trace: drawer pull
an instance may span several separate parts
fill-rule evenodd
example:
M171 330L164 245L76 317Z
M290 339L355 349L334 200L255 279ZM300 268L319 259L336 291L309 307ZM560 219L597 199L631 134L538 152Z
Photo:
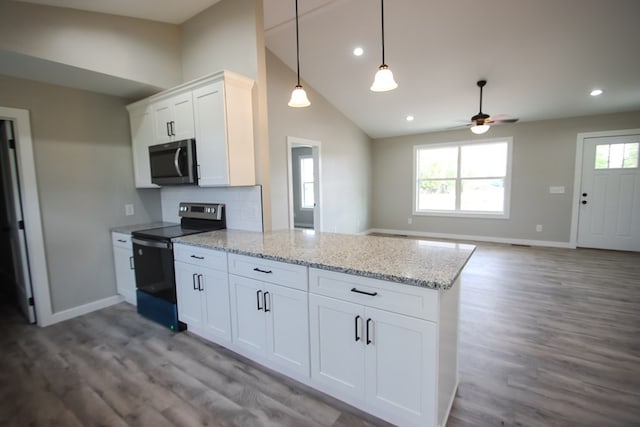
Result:
M117 239L117 241L123 243L127 243L127 240L119 239Z
M270 270L263 270L257 267L252 270L254 271L267 274L271 274L274 273Z
M205 258L205 257L193 255L191 255L191 258L194 258L200 260L204 260Z
M376 292L372 292L374 293L359 290L355 287L351 289L351 293L352 292L358 293L370 296L375 296L379 294Z

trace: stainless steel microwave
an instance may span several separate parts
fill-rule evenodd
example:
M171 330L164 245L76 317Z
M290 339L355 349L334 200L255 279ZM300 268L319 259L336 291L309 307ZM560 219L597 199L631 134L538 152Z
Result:
M159 185L197 184L197 169L195 139L184 140L149 146L149 154L151 177L152 183Z

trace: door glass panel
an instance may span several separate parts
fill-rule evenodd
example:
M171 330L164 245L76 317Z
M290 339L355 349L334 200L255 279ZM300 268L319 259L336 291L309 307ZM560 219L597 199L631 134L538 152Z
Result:
M638 167L638 153L640 143L627 143L623 144L602 144L596 146L595 169L607 169L630 168L634 168Z

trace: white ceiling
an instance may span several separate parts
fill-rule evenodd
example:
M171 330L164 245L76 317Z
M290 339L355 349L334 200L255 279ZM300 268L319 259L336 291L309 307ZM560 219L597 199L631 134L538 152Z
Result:
M369 92L369 88L381 59L380 32L380 3L376 0L299 0L300 12L301 74L304 83L310 85L372 137L382 137L441 130L459 125L478 112L478 79L487 78L483 111L492 114L506 114L527 121L636 110L640 110L640 26L640 1L636 0L442 0L388 0L385 4L385 32L386 60L399 85L398 90L382 93ZM179 24L218 0L21 0L37 3L130 16ZM267 47L295 71L294 0L263 0ZM588 95L593 88L603 88L604 94L596 99ZM358 45L366 51L362 57L353 56L352 51ZM410 113L416 119L409 123L404 119Z

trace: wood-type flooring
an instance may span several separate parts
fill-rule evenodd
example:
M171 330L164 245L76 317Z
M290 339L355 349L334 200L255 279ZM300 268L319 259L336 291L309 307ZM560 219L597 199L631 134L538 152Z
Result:
M521 247L481 243L463 273L460 327L460 385L447 426L640 426L640 254L582 249L575 250ZM25 324L12 306L0 305L0 426L377 426L385 423L338 401L266 369L223 348L185 333L175 334L138 316L132 306L121 304L45 328Z

